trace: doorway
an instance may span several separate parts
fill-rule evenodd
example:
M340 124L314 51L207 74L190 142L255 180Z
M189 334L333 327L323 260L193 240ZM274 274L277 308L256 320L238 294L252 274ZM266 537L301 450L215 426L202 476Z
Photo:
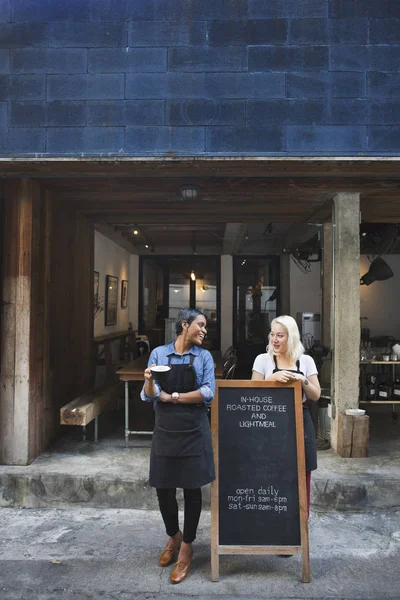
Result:
M280 298L280 261L278 256L256 257L252 256L236 256L233 261L233 272L234 302L233 313L234 317L233 332L234 345L237 349L238 361L238 369L240 376L246 379L250 377L253 363L256 356L266 350L271 321L279 314Z
M175 322L180 309L189 307L199 309L207 318L207 327L208 333L203 346L210 350L220 350L220 257L216 256L193 257L181 256L172 256L162 257L141 257L140 264L139 315L140 331L149 337L151 347L170 342L175 339Z

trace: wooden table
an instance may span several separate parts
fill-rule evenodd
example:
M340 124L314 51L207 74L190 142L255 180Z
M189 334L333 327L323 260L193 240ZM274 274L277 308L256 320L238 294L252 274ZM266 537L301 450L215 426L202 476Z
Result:
M149 355L147 354L141 356L123 367L117 370L117 374L120 380L125 382L125 446L128 446L129 435L151 435L153 431L137 431L129 429L129 381L144 381L144 371L146 368L148 363ZM214 359L215 371L215 375L216 379L221 379L223 374L222 355L220 351L212 351L211 353Z

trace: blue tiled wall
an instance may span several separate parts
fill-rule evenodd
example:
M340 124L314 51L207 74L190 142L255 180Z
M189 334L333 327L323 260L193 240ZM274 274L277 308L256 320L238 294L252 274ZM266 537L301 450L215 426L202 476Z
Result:
M164 154L191 155L232 154L247 155L398 155L400 150L400 0L0 0L0 155L160 155Z

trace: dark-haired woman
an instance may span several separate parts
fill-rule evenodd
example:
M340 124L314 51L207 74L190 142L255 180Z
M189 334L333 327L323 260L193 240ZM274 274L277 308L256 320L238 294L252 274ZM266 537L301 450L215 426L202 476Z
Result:
M201 348L206 332L206 317L198 310L186 309L179 312L176 324L176 342L158 347L152 351L144 374L145 382L141 395L142 400L155 402L155 426L153 434L150 462L150 485L156 488L160 510L169 539L159 558L159 565L167 566L173 562L177 553L178 557L170 577L171 583L180 583L188 574L193 554L192 543L195 539L202 506L201 487L215 479L211 434L206 410L214 397L215 389L214 361L209 351ZM162 386L153 379L151 369L155 365L166 365L171 367L167 380ZM182 488L184 495L184 522L183 533L179 527L176 488Z

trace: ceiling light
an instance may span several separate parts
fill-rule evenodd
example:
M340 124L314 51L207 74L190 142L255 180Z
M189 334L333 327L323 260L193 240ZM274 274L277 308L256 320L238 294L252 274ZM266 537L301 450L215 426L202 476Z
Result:
M185 184L180 187L180 194L182 199L187 200L195 200L198 195L199 191L199 187L195 185L191 184Z
M192 281L196 281L196 276L193 270L192 269L190 276L190 277Z
M146 243L145 246L146 250L147 249L149 248L149 244Z

